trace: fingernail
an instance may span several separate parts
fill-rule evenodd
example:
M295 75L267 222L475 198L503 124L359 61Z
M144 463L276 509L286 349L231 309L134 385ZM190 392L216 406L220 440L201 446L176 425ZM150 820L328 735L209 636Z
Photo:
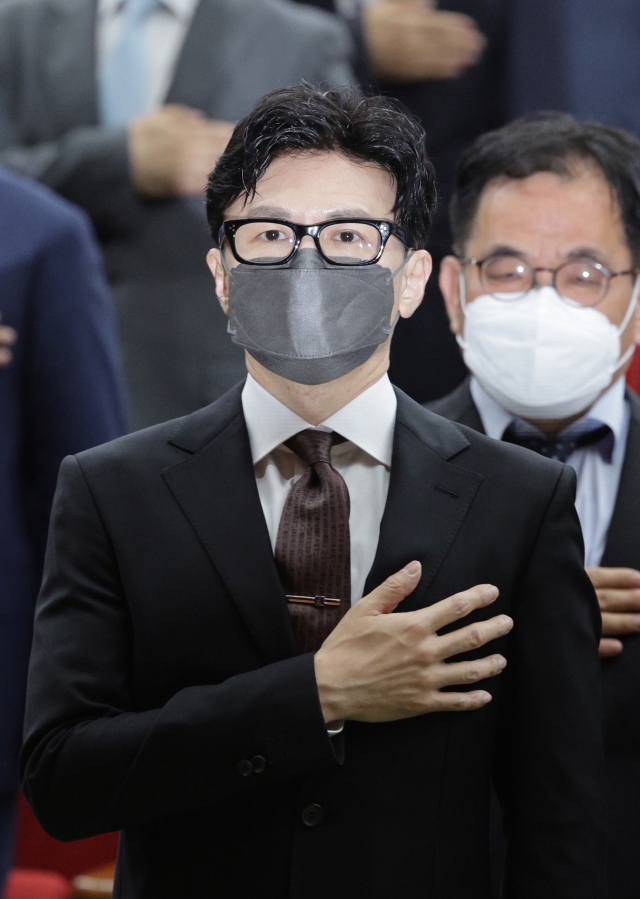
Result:
M496 658L496 665L501 669L505 668L507 664L507 662L505 658L500 656Z
M491 599L492 601L498 598L499 594L498 589L494 585L488 584L478 585L482 591L483 597L485 599Z
M416 561L413 561L403 569L403 573L410 577L415 577L420 572L421 568L420 563Z

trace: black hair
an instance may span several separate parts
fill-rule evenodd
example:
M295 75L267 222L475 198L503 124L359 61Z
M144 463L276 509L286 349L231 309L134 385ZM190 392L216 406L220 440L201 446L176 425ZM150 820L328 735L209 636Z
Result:
M618 203L627 241L636 265L640 263L640 141L629 132L592 122L581 122L569 114L545 112L520 118L501 128L482 135L463 154L458 165L456 186L450 205L450 222L456 251L461 254L470 235L483 191L490 182L499 179L523 179L540 172L548 172L569 178L575 174L577 164L595 165L601 171Z
M436 194L433 167L426 153L424 128L399 103L380 96L365 96L352 87L322 90L306 83L274 91L261 98L251 112L237 124L227 147L209 178L206 194L208 222L216 245L226 209L241 195L254 196L257 183L273 160L285 154L309 151L336 151L351 159L378 166L393 176L397 189L394 211L397 223L409 236L414 248L423 248L426 243L436 203Z

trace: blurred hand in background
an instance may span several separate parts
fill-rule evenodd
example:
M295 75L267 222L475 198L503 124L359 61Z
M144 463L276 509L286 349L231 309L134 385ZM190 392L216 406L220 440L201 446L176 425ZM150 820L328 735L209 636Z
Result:
M8 366L11 362L13 358L12 348L17 340L17 332L11 327L1 324L2 318L0 314L0 369Z
M363 14L363 28L371 66L376 76L384 81L404 83L428 80L456 78L478 62L486 46L486 39L472 17L463 14L435 9L436 4L430 0L380 0L365 7Z
M128 128L128 143L130 163L134 184L139 194L153 198L185 197L201 195L206 187L208 176L226 147L234 127L233 123L208 119L201 111L177 104L168 104L144 114L133 120Z

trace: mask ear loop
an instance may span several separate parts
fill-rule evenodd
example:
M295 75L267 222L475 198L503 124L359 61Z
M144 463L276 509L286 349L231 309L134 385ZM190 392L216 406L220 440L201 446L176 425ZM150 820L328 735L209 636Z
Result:
M224 247L221 242L220 248L219 246L220 255L221 263L223 268L227 275L227 276L231 276L231 271L226 263ZM231 325L231 317L229 316L227 320L227 333L231 335L235 335L236 331Z
M395 271L389 273L389 275L385 277L387 284L391 284L393 280L403 269L413 254L414 250L410 249L401 264L397 267ZM400 313L398 312L394 320L389 327L384 329L387 334L391 335L394 331L400 317Z
M632 296L626 313L622 323L617 330L618 338L622 335L626 329L637 307L640 290L640 275L636 275ZM628 349L619 360L614 370L614 373L626 364L633 354L636 348L635 344L632 342Z
M466 317L467 312L466 291L466 284L463 271L460 271L458 276L459 286L459 299L463 315ZM461 334L455 335L457 344L464 350L467 350L467 343Z

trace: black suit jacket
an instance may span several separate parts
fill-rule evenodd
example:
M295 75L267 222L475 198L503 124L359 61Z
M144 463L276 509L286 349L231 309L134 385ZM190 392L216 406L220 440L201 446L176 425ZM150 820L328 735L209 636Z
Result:
M640 889L640 740L640 634L623 637L624 652L616 658L602 662L603 691L604 695L608 808L610 837L608 875L610 899L637 899ZM627 567L640 569L640 398L630 390L626 390L631 409L631 419L625 458L617 498L601 564L606 567ZM483 433L483 426L466 381L456 391L431 406L431 410Z
M367 581L367 592L414 557L423 563L422 581L400 610L420 608L477 583L492 582L502 591L496 605L472 615L473 621L508 611L517 622L512 634L491 646L510 660L506 673L484 685L495 697L486 708L466 714L442 713L386 724L347 723L343 735L329 739L321 716L311 654L298 655L256 487L239 386L213 405L182 419L137 433L65 461L61 472L35 629L22 767L24 789L45 829L62 840L122 829L115 895L119 899L256 899L354 899L480 898L489 896L488 807L492 772L503 800L510 833L508 895L520 899L601 899L604 895L604 811L597 603L583 568L580 529L573 506L575 477L571 469L488 439L425 411L399 391L390 487L376 557ZM246 763L260 755L267 770L246 776ZM303 821L304 810L314 803L322 807L311 826Z

